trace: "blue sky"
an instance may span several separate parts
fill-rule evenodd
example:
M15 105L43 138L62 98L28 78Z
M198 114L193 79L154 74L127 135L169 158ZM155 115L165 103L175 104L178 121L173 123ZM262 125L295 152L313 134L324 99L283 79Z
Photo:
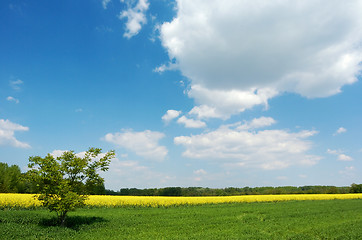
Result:
M343 186L361 182L362 156L362 86L361 82L362 54L361 1L355 0L346 4L336 0L306 1L296 3L289 1L193 1L137 0L45 1L5 0L0 2L0 162L19 165L25 171L29 156L52 154L56 155L68 149L80 153L91 147L99 147L106 151L115 149L118 157L112 161L110 170L103 174L107 188L117 190L124 187L144 188L174 186L191 186L216 187L330 185Z

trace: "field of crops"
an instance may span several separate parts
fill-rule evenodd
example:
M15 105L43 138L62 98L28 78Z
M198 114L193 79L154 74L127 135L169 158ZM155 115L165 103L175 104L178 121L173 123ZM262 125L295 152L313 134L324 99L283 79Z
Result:
M214 197L158 197L124 196L109 196L91 195L86 202L86 205L92 207L115 207L130 206L151 207L187 205L215 204L222 203L254 202L273 202L295 200L321 200L344 199L362 199L362 194L296 194L292 195L252 195L236 196ZM34 199L34 195L30 194L0 194L0 208L32 208L41 206L40 202Z
M362 223L361 198L353 200L290 201L245 203L205 204L199 205L183 205L177 207L157 208L151 207L83 208L69 214L65 227L56 226L56 215L43 208L29 209L6 209L0 210L0 239L98 239L173 239L279 239L348 239L353 240L362 239Z

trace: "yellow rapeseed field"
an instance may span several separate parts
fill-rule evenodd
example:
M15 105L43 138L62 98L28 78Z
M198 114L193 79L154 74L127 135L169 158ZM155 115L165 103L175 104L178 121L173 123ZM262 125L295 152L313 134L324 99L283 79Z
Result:
M143 196L113 196L93 195L92 194L86 202L86 206L103 207L115 207L130 206L153 207L187 205L211 204L226 203L260 202L286 201L293 200L322 200L345 199L362 199L362 194L290 194L288 195L254 195L232 196L206 197L167 197L153 196L149 197ZM11 208L15 207L25 208L29 208L41 206L41 203L34 199L34 194L0 194L0 208Z
M34 199L34 194L26 194L6 193L0 193L0 209L3 208L17 208L15 207L24 208L29 208L41 206L41 203L37 200Z

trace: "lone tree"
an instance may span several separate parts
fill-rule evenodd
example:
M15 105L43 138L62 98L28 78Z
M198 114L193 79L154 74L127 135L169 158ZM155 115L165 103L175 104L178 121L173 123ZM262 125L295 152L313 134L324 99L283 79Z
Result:
M26 174L28 179L34 183L36 190L39 194L35 196L42 204L46 208L57 213L59 225L64 225L67 213L85 205L85 201L94 188L104 183L104 179L99 175L98 171L107 171L111 160L115 155L114 149L102 155L101 149L97 148L90 148L85 152L83 157L81 157L73 151L67 151L57 158L50 154L43 158L38 156L29 157L29 162L28 166L30 169Z

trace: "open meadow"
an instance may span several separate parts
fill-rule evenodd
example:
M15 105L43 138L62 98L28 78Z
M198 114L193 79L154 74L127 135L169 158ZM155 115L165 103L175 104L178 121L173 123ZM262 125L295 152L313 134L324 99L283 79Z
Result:
M219 203L179 204L161 205L131 204L115 207L90 205L92 198L88 201L88 207L70 213L65 227L57 226L55 213L51 213L40 207L34 207L26 208L18 206L12 208L8 205L0 210L0 239L362 239L362 194L353 194L357 199L314 200L298 201L291 199L263 201L259 202L250 202ZM182 197L167 198L155 197L152 199L159 199L181 201ZM153 197L144 198L127 197L144 201ZM196 197L194 201L198 200L207 199L203 197ZM272 197L270 196L244 196L249 197ZM108 200L116 198L105 196ZM285 198L289 195L278 195ZM93 196L99 199L103 196ZM318 195L323 199L324 195Z

